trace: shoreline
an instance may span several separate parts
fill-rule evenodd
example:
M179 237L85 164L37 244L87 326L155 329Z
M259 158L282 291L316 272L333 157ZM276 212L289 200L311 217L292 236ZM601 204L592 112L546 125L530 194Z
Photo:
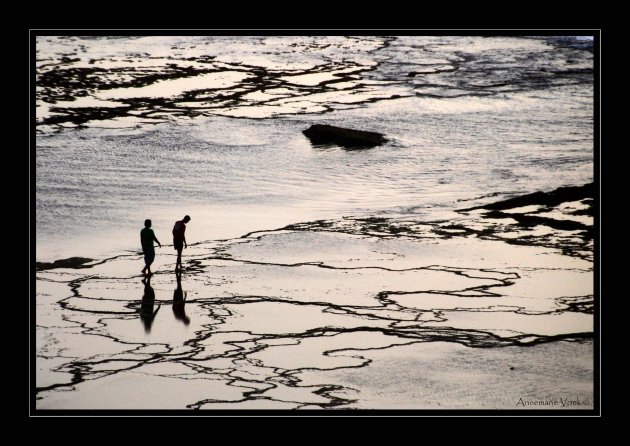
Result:
M593 205L594 183L587 183L581 186L561 187L548 192L536 192L466 208L454 209L455 213L465 216L475 215L481 217L467 226L467 221L452 223L442 220L424 221L407 217L344 217L336 219L323 219L291 224L275 229L251 231L237 237L197 242L190 244L195 245L249 238L254 235L293 230L304 231L326 231L382 237L401 237L420 238L427 237L425 226L431 226L431 233L448 238L463 235L474 235L487 238L499 239L507 243L548 247L561 249L564 254L592 260L593 238ZM89 258L77 256L49 261L35 261L35 271L59 268L87 268L118 257L121 253L103 258ZM506 236L506 232L524 231L518 237ZM172 244L163 243L163 248L171 248ZM137 253L143 252L138 248Z
M592 233L558 228L523 225L513 214L584 220L592 210L592 200L581 196L549 206L505 208L506 216L497 216L492 204L462 211L458 221L422 221L409 218L357 217L305 222L243 235L238 238L192 244L184 252L184 271L178 283L173 269L175 254L157 256L150 285L154 299L147 301L146 283L140 281L141 255L130 253L90 262L83 259L39 266L37 273L37 408L174 408L178 409L261 408L402 408L406 409L481 408L517 409L515 401L575 397L592 402L593 294ZM158 389L166 385L178 390L172 395L138 393L137 388ZM555 355L574 362L564 369L544 359ZM187 295L185 305L175 303L173 290L181 286ZM405 371L398 382L388 379L397 363ZM414 382L424 391L411 395L404 391ZM488 388L486 376L494 376L501 371L501 377ZM107 387L110 396L98 401L93 398ZM545 384L533 377L545 376Z

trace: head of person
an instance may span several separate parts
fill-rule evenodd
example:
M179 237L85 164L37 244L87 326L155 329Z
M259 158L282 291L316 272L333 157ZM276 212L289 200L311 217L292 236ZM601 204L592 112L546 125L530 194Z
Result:
M144 223L144 224L146 228L150 228L152 225L152 223L150 219L146 219Z
M192 218L188 215L187 215L183 218L183 222L186 223L188 223L191 219Z

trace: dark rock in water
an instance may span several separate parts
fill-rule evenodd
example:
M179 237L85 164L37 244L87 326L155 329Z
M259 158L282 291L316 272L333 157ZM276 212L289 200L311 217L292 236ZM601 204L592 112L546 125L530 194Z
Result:
M89 258L75 257L65 259L57 260L51 263L47 262L36 262L36 270L39 271L60 268L88 268L92 266L83 265L94 260Z
M594 183L590 183L580 186L562 187L550 192L537 192L512 198L497 202L460 210L461 211L467 211L479 209L494 210L503 210L531 205L556 206L565 202L577 201L590 198L592 199L594 195ZM592 215L592 207L590 207L590 215Z
M488 227L480 231L473 229L479 235L501 237L501 233L505 231L524 231L520 237L506 240L506 243L548 246L562 250L563 254L592 260L593 251L592 242L595 236L592 222L570 217L575 216L594 216L596 192L594 183L589 183L581 186L561 187L549 192L537 192L515 197L500 201L470 208L457 210L457 212L463 213L473 210L483 210L482 217L490 219L496 222L502 219L508 219L506 223L489 223ZM527 235L527 229L543 225L556 231L550 235ZM561 208L560 204L580 202L582 206ZM522 209L514 213L514 209L533 205L535 207L527 212Z
M571 231L576 230L590 230L590 226L579 222L568 220L558 220L550 218L524 214L506 213L494 210L485 214L485 217L490 218L511 218L517 221L517 225L525 227L533 227L539 225L545 225L555 229Z
M326 125L315 124L302 132L309 138L313 144L334 144L348 148L363 148L376 146L382 144L388 140L381 133L355 130Z

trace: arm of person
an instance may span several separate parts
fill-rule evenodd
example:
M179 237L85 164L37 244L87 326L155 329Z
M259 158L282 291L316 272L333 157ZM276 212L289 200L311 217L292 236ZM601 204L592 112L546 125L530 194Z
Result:
M153 236L153 240L161 247L161 244L154 234Z
M185 236L183 236L183 240L185 248L187 248L187 244Z

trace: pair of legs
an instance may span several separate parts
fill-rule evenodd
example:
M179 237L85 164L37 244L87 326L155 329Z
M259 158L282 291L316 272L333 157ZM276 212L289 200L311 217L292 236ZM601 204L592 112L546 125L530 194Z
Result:
M176 249L177 251L177 256L176 265L175 267L176 271L182 269L182 267L181 256L183 247L178 246Z
M177 252L177 257L175 269L177 271L182 269L182 263L181 259L182 251L184 247L184 244L183 240L174 239L173 244L174 248Z
M145 259L145 267L141 270L142 274L152 275L153 274L151 271L150 267L153 262L155 257L155 253L154 250L146 250L144 251Z

